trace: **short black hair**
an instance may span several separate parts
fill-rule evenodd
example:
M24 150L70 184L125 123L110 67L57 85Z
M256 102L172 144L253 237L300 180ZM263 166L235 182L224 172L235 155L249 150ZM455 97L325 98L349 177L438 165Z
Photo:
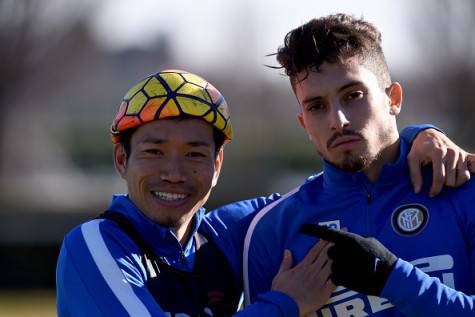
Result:
M139 126L126 130L120 133L120 143L124 148L127 158L130 156L131 150L131 140L133 133L137 130ZM225 134L214 126L212 126L213 130L213 136L215 147L215 155L216 157L224 144L225 138ZM169 117L159 120L182 120L194 118L192 119L197 119L198 118L193 116L187 115L182 115L175 117Z
M313 68L318 72L321 65L326 62L332 64L339 62L342 63L355 56L359 63L374 73L378 80L379 87L383 89L391 83L389 69L381 45L381 35L374 25L362 19L358 19L350 15L342 14L335 14L312 20L289 32L285 37L283 46L278 49L277 60L289 77L294 88L296 75L302 71L308 71Z

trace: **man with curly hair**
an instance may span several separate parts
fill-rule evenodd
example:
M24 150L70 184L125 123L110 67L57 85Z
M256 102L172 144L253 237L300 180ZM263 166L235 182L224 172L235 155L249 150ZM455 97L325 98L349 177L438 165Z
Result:
M445 187L437 197L424 194L434 191L425 183L419 195L413 188L406 158L411 146L399 136L396 120L402 105L402 85L392 81L381 45L381 34L371 23L345 14L336 14L312 20L288 33L283 46L278 50L277 59L287 74L299 104L298 121L325 162L323 173L312 176L303 184L258 213L251 224L245 240L244 265L244 278L247 301L253 301L258 293L270 288L273 275L277 272L283 251L289 249L298 263L319 238L333 243L327 252L331 262L331 282L341 286L315 316L473 316L475 309L475 298L470 295L475 293L475 182L472 178L463 186L457 189ZM462 170L473 165L473 156L467 155L459 162L457 168ZM434 164L434 170L424 169L427 175L444 173Z

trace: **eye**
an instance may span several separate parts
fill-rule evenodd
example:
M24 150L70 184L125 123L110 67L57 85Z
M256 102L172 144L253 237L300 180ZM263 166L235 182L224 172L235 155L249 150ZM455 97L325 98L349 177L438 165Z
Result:
M208 156L204 153L200 152L193 151L195 152L191 152L187 153L188 158L189 157L196 158L203 158Z
M358 91L352 91L348 93L345 97L346 100L349 101L358 100L363 98L364 96L364 92L360 90L356 90Z
M307 111L311 111L309 112L316 111L321 111L325 109L325 104L322 102L313 102L306 107Z
M148 154L155 155L159 155L163 153L158 149L150 148L152 149L145 149L142 151Z

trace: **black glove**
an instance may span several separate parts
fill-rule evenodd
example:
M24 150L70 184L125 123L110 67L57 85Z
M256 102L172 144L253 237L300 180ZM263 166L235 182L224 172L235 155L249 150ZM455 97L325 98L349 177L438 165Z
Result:
M333 262L331 280L336 285L341 285L358 292L368 295L372 295L379 296L397 260L396 256L377 240L373 238L365 238L357 234L333 229L323 226L312 224L303 224L301 228L301 232L306 235L315 236L335 244L328 249L328 256Z

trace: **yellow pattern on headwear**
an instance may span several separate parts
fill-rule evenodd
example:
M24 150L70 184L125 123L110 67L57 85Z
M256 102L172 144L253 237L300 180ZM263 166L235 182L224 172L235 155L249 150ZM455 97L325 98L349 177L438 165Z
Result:
M132 87L125 95L111 127L112 141L116 143L120 142L120 136L122 132L154 120L185 115L199 117L221 131L225 136L225 142L229 142L233 136L228 107L222 95L215 87L199 76L180 70L166 70L161 72L151 75Z

